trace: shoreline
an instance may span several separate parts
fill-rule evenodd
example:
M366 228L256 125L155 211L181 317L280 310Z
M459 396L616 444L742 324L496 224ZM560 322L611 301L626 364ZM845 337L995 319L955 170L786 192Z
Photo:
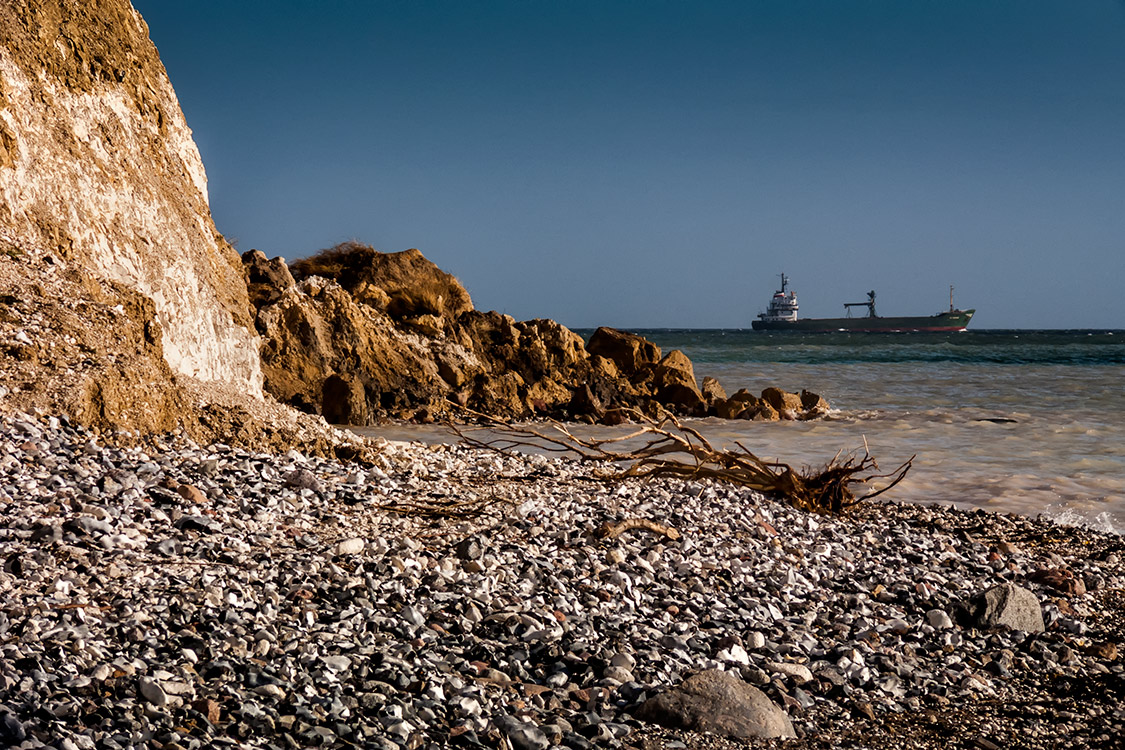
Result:
M1020 487L1004 487L1003 474L981 474L976 480L957 478L955 483L947 480L940 488L931 481L938 478L932 468L926 471L923 467L930 449L919 451L921 458L905 484L896 489L891 499L927 506L951 507L968 512L980 507L992 513L1010 513L1062 526L1077 526L1125 537L1125 511L1115 507L1091 505L1076 507L1057 497L1054 503L1038 504L1028 499L1016 505L1006 504L982 506L975 499L990 492L1019 494ZM866 438L877 439L874 431L868 427L866 412L834 410L814 424L786 423L752 426L755 432L770 430L762 437L737 433L738 424L713 418L689 418L680 420L684 425L700 431L716 445L732 446L736 440L754 446L757 455L774 460L783 460L794 466L819 466L831 459L837 449L855 450ZM429 445L457 441L456 433L441 423L419 424L404 420L391 420L374 426L335 426L339 429L366 439L382 439L401 442L417 442ZM631 424L612 426L565 422L565 426L581 435L594 434L604 437L628 434ZM846 432L832 441L810 437L805 431L811 427L814 431L827 424L838 425ZM877 456L882 464L909 458L908 454L892 452L883 444ZM552 420L529 420L516 423L535 427L550 425ZM468 431L487 430L487 425L459 424ZM762 441L769 446L782 446L775 452L759 452ZM963 493L963 486L972 486L973 490L967 497ZM803 453L802 449L811 443L819 445ZM1027 492L1028 498L1041 496L1041 492ZM923 483L921 489L910 486L919 481ZM516 450L530 451L527 446L518 446ZM977 423L992 422L988 419L976 419ZM950 488L962 486L962 492ZM1010 426L1000 422L1001 429Z
M598 482L586 465L534 455L505 457L457 446L383 442L367 467L288 453L273 456L167 436L144 440L140 448L105 447L64 421L0 416L0 551L0 718L5 739L67 747L494 747L603 746L652 750L683 747L945 747L958 740L971 747L1111 747L1125 731L1125 668L1115 652L1125 645L1125 542L1119 537L1019 516L886 502L864 504L845 517L810 516L752 492L700 481ZM738 676L787 711L798 736L792 740L730 740L643 723L632 715L643 701L699 669L722 669ZM961 621L960 604L1005 581L1030 590L1041 604L1045 633L989 632ZM676 528L679 541L637 529L610 540L590 536L601 524L639 517Z

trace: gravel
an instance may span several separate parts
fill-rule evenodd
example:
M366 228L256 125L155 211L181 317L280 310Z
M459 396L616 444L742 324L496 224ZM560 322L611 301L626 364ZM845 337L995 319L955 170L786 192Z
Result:
M1028 518L895 503L869 504L840 519L808 515L749 491L700 481L600 482L591 466L542 456L504 456L458 446L382 443L372 464L346 464L290 453L268 455L166 435L130 449L107 445L61 418L20 415L0 419L0 747L110 748L245 748L616 747L1116 747L1125 733L1125 670L1119 657L1125 596L1125 548L1120 537ZM722 670L757 688L788 714L797 737L790 740L729 739L644 723L633 715L647 700L704 670ZM1007 599L1038 602L1044 632L1027 632L980 621L984 593L1001 585ZM638 529L609 540L593 534L602 524L641 517L677 528L680 540Z

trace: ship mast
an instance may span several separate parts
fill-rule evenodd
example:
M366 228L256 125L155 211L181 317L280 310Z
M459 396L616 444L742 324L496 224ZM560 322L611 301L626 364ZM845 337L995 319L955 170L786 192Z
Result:
M877 317L875 310L875 302L876 294L874 290L868 292L868 301L859 303L844 303L845 308L849 311L849 318L850 316L850 307L868 307L868 317L873 318Z
M954 312L954 305L953 301L954 293L954 287L951 283L950 288L950 313Z

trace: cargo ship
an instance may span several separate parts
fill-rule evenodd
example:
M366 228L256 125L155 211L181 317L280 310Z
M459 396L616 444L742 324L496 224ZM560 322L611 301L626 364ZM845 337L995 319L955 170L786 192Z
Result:
M975 311L955 309L953 303L953 286L950 287L950 309L930 316L908 317L881 317L876 313L875 304L876 294L874 290L867 293L867 302L845 303L846 317L816 319L812 318L798 319L798 305L796 294L788 289L788 277L781 273L781 289L775 292L766 311L758 314L757 319L752 321L753 331L831 332L844 331L877 333L900 332L956 332L965 330ZM867 308L866 314L861 317L851 317L851 308Z

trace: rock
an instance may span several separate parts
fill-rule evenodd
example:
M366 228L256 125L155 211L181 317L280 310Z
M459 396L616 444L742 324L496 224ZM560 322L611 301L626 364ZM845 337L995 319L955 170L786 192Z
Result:
M312 276L257 310L257 328L262 337L261 355L266 390L277 399L310 413L323 413L327 396L330 418L351 424L366 424L379 414L393 416L442 399L450 387L440 376L435 358L412 343L409 335L397 329L393 320L383 312L359 303L335 282ZM446 364L464 361L466 355L451 348Z
M575 393L550 377L545 377L527 386L525 398L528 407L532 412L546 414L556 414L566 407L574 402Z
M702 381L701 392L708 406L711 407L720 402L727 401L727 394L717 379L709 376L705 376Z
M287 291L296 287L296 282L283 258L279 257L269 260L259 250L249 250L241 256L250 302L256 308L275 302Z
M296 469L286 475L284 484L288 488L304 490L309 490L319 494L323 492L322 486L316 475L306 469Z
M464 561L478 560L482 556L484 549L481 538L475 535L466 538L455 545L454 551L458 558Z
M660 694L642 704L635 714L636 718L669 727L712 733L735 738L764 737L796 737L788 716L761 691L729 673L707 669L690 677L679 685Z
M179 495L189 502L198 505L207 504L208 500L205 494L193 485L187 484L181 484L176 489Z
M443 336L446 328L445 319L436 315L429 314L415 316L402 318L399 322L405 328L414 331L430 338L439 338Z
M701 416L706 412L707 404L697 385L692 364L685 354L679 350L673 350L658 363L654 372L654 387L657 397L663 404L679 407L688 415Z
M1076 577L1071 570L1061 568L1050 568L1038 570L1029 575L1028 579L1050 587L1064 596L1071 597L1084 595L1087 591L1084 581Z
M1087 654L1103 661L1111 662L1116 660L1118 655L1118 650L1116 644L1110 641L1098 642L1092 643L1082 650Z
M333 550L334 554L338 556L356 555L362 552L366 546L365 540L361 538L351 538L340 541L336 544Z
M971 626L986 630L1002 627L1033 633L1045 631L1042 609L1038 599L1031 591L1013 584L1001 584L972 597L965 609L965 618Z
M14 747L21 743L26 739L27 735L25 728L19 720L5 709L0 715L0 743L5 747Z
M780 419L780 413L764 400L758 400L757 402L741 411L738 415L737 419L759 421L776 421Z
M802 418L808 419L822 416L828 412L830 407L826 399L819 395L806 390L802 390L799 395L801 406Z
M788 412L796 414L802 411L803 405L801 396L797 394L788 392L775 387L770 387L763 390L760 398L776 411L780 413Z
M334 281L350 294L358 303L385 310L395 320L427 315L453 320L462 313L474 309L469 294L453 276L443 271L427 259L416 248L394 253L381 253L361 243L347 242L293 263L291 271L298 281L317 276Z
M759 399L744 388L724 401L717 401L712 405L715 411L715 415L725 419L734 419L739 418L742 413L757 406Z
M496 720L497 725L504 733L515 750L546 750L551 745L545 733L533 725L518 720L507 714L501 714Z
M168 698L163 688L159 682L148 677L140 677L138 685L138 693L148 702L155 706L163 706L168 702Z
M765 669L790 677L798 684L802 684L809 682L813 679L813 675L811 671L807 666L793 663L768 661L763 664Z
M949 615L945 611L938 609L934 609L927 612L926 615L929 624L936 629L947 629L953 627L953 622Z
M631 377L647 366L655 366L661 358L661 351L656 345L637 335L602 326L593 333L585 349L592 355L599 355L611 360L625 377Z

